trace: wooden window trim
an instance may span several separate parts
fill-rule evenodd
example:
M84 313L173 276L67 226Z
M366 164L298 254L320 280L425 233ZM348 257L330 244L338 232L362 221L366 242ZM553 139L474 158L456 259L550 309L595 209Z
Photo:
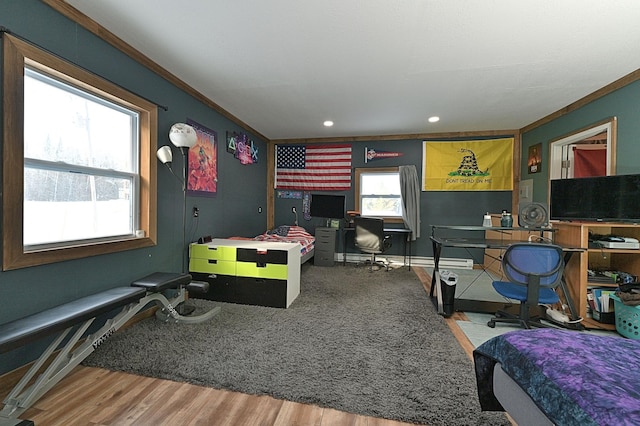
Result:
M156 216L157 194L157 164L155 155L157 144L157 108L154 104L131 93L120 87L17 38L3 34L3 161L3 217L2 221L3 241L3 271L123 251L156 245L157 236L157 220ZM140 114L140 229L145 230L145 238L132 237L104 242L94 242L68 247L25 252L23 246L24 134L24 65L29 66L69 82L136 111Z

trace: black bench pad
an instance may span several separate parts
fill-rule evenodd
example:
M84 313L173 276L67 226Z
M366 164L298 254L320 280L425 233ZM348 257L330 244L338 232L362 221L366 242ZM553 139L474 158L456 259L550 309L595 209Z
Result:
M95 294L84 297L44 311L0 325L0 353L7 352L48 335L65 329L82 322L134 302L138 302L146 293L145 289L136 287L117 287Z
M191 282L192 278L191 274L183 273L157 272L135 281L131 285L135 287L141 287L151 292L157 293L165 290L187 285Z

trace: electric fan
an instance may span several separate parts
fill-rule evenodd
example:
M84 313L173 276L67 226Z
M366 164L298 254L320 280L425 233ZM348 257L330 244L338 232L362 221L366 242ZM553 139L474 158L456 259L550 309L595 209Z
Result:
M519 226L526 228L540 228L548 225L548 210L546 204L533 202L531 203L522 203L519 207Z

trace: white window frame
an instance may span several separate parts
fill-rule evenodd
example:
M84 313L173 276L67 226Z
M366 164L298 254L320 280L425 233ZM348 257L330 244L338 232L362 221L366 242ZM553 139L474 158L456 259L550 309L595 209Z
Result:
M369 194L361 194L361 186L362 178L368 174L388 174L397 176L399 180L399 167L387 167L383 168L355 168L355 210L362 213L362 197ZM376 216L382 218L389 223L404 223L401 213L399 216ZM397 197L402 197L399 193Z
M112 222L120 224L123 219L128 223L128 229L97 236L91 234L90 229L86 231L79 228L77 235L69 235L71 229L62 229L56 233L64 237L56 241L50 233L50 226L61 220L54 218L46 225L47 219L40 216L56 211L63 212L70 209L65 215L71 215L69 227L77 229L79 224L86 219L103 231L103 225L96 221L95 209L99 210L100 202L94 199L89 203L68 202L60 205L61 209L42 209L36 201L28 207L25 193L24 224L25 228L34 225L30 233L24 232L23 245L25 251L36 251L45 248L59 248L80 243L115 240L127 235L133 237L139 223L139 184L140 178L138 170L139 135L139 117L136 112L98 96L88 91L70 85L66 82L50 76L30 67L25 67L25 76L44 85L103 106L126 116L131 126L128 131L131 145L129 153L130 170L114 170L113 168L97 167L69 163L55 157L47 158L41 153L35 158L28 156L25 149L24 164L25 170L46 171L67 175L71 174L88 178L89 182L95 182L95 178L111 178L129 182L128 205L125 217L119 217ZM26 121L29 114L25 110L25 126L35 126L39 123L32 121L40 117L31 117ZM90 208L78 207L79 203ZM99 194L92 190L93 197ZM27 216L28 211L33 214Z
M157 107L152 103L129 92L116 85L17 38L4 34L3 39L3 112L3 266L3 270L8 270L116 252L156 245L156 202L157 197L155 152L157 144ZM68 245L39 247L26 250L23 243L24 163L24 81L25 67L66 83L76 88L136 112L139 118L139 146L136 154L137 162L139 195L135 201L136 216L134 220L136 228L144 231L145 237L137 238L135 233L105 239L80 241Z

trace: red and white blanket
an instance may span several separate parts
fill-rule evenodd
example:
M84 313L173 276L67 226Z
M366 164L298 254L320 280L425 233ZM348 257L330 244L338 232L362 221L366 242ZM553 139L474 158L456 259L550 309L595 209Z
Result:
M254 240L263 241L298 243L302 245L301 254L303 255L314 248L315 236L310 234L303 228L299 226L293 226L283 225L266 232L253 238Z

